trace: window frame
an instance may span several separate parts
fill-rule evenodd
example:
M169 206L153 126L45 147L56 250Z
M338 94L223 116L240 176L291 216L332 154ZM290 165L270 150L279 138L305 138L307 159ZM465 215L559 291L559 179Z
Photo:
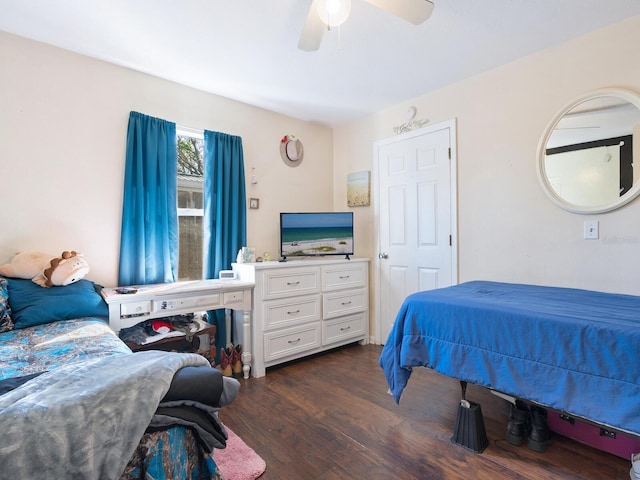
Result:
M178 219L178 223L180 223L180 217L204 217L204 203L202 208L192 208L194 207L183 208L178 206L178 201L180 189L180 176L185 174L178 172L176 180L176 206ZM186 127L176 126L176 146L179 137L188 137L200 140L204 143L204 130L198 130ZM202 190L192 189L190 191L195 192L199 191L202 195L204 201L204 179L203 177ZM200 279L204 278L205 266L202 260L201 268ZM204 230L202 233L202 254L204 259ZM181 246L179 244L178 253L178 257L180 257L180 250ZM180 270L180 262L179 261L177 267L178 273ZM180 236L180 225L177 232ZM189 191L189 189L185 189L185 191ZM178 162L177 157L175 162ZM204 158L201 159L204 163Z

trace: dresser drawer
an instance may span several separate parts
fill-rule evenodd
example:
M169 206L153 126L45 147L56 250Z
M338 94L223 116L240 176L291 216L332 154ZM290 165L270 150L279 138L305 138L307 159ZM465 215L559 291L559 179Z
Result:
M273 332L264 333L264 359L266 363L280 358L291 356L321 347L321 327L319 321L299 327L286 329Z
M304 268L302 269L289 269L285 271L274 271L264 272L264 282L263 299L269 299L280 298L297 295L320 293L320 268Z
M365 321L368 321L364 312L335 319L322 321L322 342L323 346L338 342L352 338L362 337L365 333Z
M263 303L264 325L264 330L271 330L275 328L279 328L297 325L311 321L320 320L321 316L321 302L320 295L311 295L313 296L297 297L294 299L287 299L271 301Z
M366 288L354 290L342 291L323 295L323 318L328 319L337 317L366 310L368 307L368 297Z
M348 288L352 288L365 287L367 280L366 275L367 269L365 264L339 264L341 265L322 266L322 287L323 291L329 291Z

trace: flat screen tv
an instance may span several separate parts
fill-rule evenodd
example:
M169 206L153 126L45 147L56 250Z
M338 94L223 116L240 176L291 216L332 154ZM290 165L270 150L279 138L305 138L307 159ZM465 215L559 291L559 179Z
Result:
M280 213L280 247L282 260L286 261L288 257L320 256L331 255L344 255L347 259L354 254L354 239L353 212L308 212L306 213Z

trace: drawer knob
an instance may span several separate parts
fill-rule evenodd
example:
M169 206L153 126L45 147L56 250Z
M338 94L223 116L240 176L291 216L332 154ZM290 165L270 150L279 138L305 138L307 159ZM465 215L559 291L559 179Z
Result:
M346 276L341 276L338 278L342 279L346 279L350 278L350 275L344 275Z
M288 342L289 344L293 344L297 343L301 341L301 338L296 339L298 340L289 340Z
M300 312L299 308L298 310L292 311L288 311L287 314L290 315L294 315L300 313Z
M350 329L350 326L346 326L348 327L343 327L339 329L342 331L346 331Z
M294 282L287 282L287 285L290 286L296 286L300 284L300 282L298 281Z
M349 301L346 301L348 302L342 302L341 305L346 306L351 304L353 302Z

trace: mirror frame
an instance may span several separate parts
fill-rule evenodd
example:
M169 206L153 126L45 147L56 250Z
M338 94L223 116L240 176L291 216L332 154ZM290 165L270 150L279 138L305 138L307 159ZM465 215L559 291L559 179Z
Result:
M545 163L545 153L548 142L559 121L570 111L583 102L605 96L624 99L640 110L640 95L634 91L620 88L605 88L592 91L575 99L554 116L546 128L538 146L536 162L536 167L538 178L543 190L556 205L570 212L582 214L595 214L609 212L625 205L637 197L640 193L640 181L636 184L626 193L618 199L607 204L595 206L582 206L571 203L565 200L557 194L551 185L546 174Z

